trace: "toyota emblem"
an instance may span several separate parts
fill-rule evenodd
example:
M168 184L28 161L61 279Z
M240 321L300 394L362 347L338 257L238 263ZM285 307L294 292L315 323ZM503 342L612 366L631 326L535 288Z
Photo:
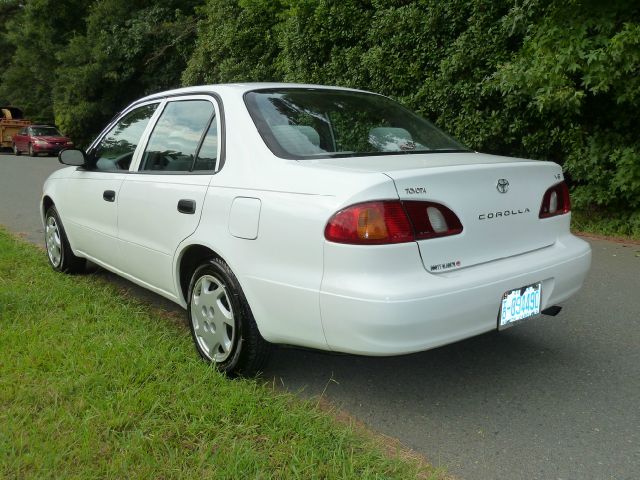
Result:
M504 179L499 179L496 187L498 192L502 193L506 193L509 189L509 184L508 180Z

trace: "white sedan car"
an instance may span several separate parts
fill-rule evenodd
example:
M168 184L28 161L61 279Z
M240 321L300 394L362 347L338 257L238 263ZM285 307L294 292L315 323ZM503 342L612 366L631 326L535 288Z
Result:
M261 368L274 342L354 354L393 355L421 351L508 326L541 313L557 314L559 304L578 291L590 266L590 245L570 234L570 199L559 164L489 155L471 151L423 119L384 96L357 90L309 85L277 84L239 84L192 87L164 92L140 99L123 110L85 151L71 149L60 153L60 162L73 166L53 173L44 184L41 206L49 261L55 270L70 272L82 270L85 258L185 307L197 352L226 373L248 374Z

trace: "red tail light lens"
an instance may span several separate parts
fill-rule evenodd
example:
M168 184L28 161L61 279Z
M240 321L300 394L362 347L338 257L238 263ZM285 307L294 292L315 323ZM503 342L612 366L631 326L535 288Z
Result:
M569 191L565 182L563 181L553 186L546 191L543 198L539 214L539 218L547 218L568 213L571 209Z
M376 201L356 204L339 211L331 217L325 229L325 239L338 243L359 244L386 244L408 242L414 240L413 232L406 214L399 201Z
M412 201L406 202L396 201L378 201L356 204L339 211L331 217L325 229L325 239L337 243L374 245L400 243L458 234L462 231L462 226L457 216L448 208L436 203Z

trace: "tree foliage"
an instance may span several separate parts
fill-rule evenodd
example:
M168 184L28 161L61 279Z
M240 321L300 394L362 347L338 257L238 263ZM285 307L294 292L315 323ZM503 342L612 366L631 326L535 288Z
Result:
M185 66L195 34L196 23L192 16L195 2L169 0L150 2L115 0L98 0L93 3L86 20L86 33L74 37L58 55L60 63L53 91L53 102L56 122L70 134L82 141L87 141L113 114L133 100L149 93L178 86L181 73Z
M12 21L20 11L22 4L17 0L0 0L0 72L10 64L15 51L15 45L9 41L7 37L8 29ZM3 88L0 87L0 106L9 104L10 102ZM0 79L2 78L0 74Z
M1 36L2 40L12 52L11 60L2 71L0 86L0 96L17 106L22 107L33 120L46 121L53 117L52 92L56 69L58 65L56 58L58 52L74 34L76 28L82 25L82 20L78 21L78 12L82 12L85 2L81 0L71 0L64 2L52 0L29 0L20 5L20 11L7 21L5 27L6 31Z
M10 57L1 75L0 97L23 109L32 120L55 123L81 143L86 143L114 113L134 99L146 94L180 85L180 77L190 56L196 32L196 21L192 13L199 0L160 0L153 2L138 0L68 0L64 2L48 0L0 3L0 12L8 11L13 15L0 23L0 55L9 52Z
M197 44L182 77L184 85L208 83L223 83L237 80L248 81L269 81L278 78L273 63L279 50L274 36L273 26L283 7L279 0L219 0L208 2L197 11L201 18L198 29Z
M279 2L208 0L204 10L209 13L200 25L198 44L183 80L187 83L259 80L277 80L338 85L368 89L392 96L428 117L475 149L491 153L552 160L563 164L573 189L574 202L581 208L608 208L633 214L636 224L640 218L640 131L637 119L640 75L640 5L636 2L599 2L584 0L545 1L469 0L283 0Z

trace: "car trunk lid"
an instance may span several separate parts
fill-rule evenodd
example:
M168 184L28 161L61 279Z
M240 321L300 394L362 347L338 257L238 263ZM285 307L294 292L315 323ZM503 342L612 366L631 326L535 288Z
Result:
M437 202L451 209L459 217L464 229L459 235L423 240L418 242L424 265L429 272L437 273L487 262L524 253L551 245L557 236L557 227L555 223L539 219L539 211L545 190L562 179L559 166L548 162L518 162L514 163L482 164L418 170L398 170L387 173L395 183L400 199L409 201L422 200Z
M471 153L450 154L408 155L391 159L387 156L362 158L333 159L323 162L328 166L364 171L379 171L392 179L400 199L404 201L426 201L440 204L452 210L462 222L463 230L460 234L417 241L425 270L434 273L449 271L516 255L552 245L558 235L558 223L539 218L539 211L545 190L562 180L561 168L554 163Z

